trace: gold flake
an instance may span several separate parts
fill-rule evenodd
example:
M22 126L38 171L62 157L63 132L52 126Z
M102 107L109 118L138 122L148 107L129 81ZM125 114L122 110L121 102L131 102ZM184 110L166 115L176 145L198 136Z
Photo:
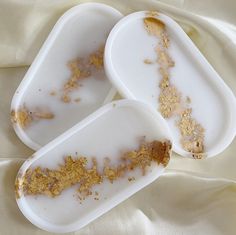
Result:
M79 200L82 200L91 195L93 186L101 184L106 178L111 183L119 178L124 177L128 171L132 171L137 168L140 168L145 175L146 169L150 166L152 162L166 166L168 163L170 158L171 144L169 141L159 142L161 141L154 141L152 142L143 142L137 150L131 151L126 153L119 158L120 163L116 166L110 166L111 162L107 157L104 161L104 167L101 175L98 171L98 165L95 158L92 159L92 166L88 168L88 159L85 157L77 157L67 156L64 161L64 164L60 165L57 169L52 169L37 167L27 170L24 176L18 177L15 184L16 195L19 199L20 196L20 192L22 192L26 195L44 195L52 197L56 197L62 193L62 191L74 185L78 185ZM96 190L94 200L98 200L98 193ZM130 178L134 181L134 176Z
M205 130L204 129L196 120L192 118L192 109L189 108L184 110L181 114L180 119L177 124L180 130L181 134L181 140L180 140L183 147L186 151L192 152L195 156L195 158L198 158L203 154L204 150L204 134ZM198 156L195 155L200 155Z
M16 124L17 124L22 128L24 129L25 128L29 126L33 119L31 114L30 114L28 109L24 106L22 108L16 111L12 110L11 113L11 121Z
M174 67L175 63L174 62L167 52L166 49L163 49L159 47L157 49L158 61L157 59L158 64L162 67L161 68L166 70L170 68L170 67Z
M173 116L179 108L180 104L181 96L180 94L174 86L167 86L161 90L161 92L159 96L159 110L160 112L164 118L169 118Z
M13 110L11 112L11 119L12 123L17 124L22 128L24 129L28 127L32 122L41 119L52 119L54 118L54 114L50 112L47 112L41 109L37 108L31 111L24 105L24 106L18 109L17 111Z
M163 33L165 29L165 24L160 20L156 18L151 17L148 17L144 18L144 20L145 28L150 35L155 36L159 38Z
M63 90L62 88L63 94L61 100L66 103L70 103L71 102L70 93L76 90L83 85L79 82L87 78L91 77L91 75L102 69L103 69L103 62L104 46L101 46L99 49L89 55L82 58L78 58L68 62L68 66L70 70L71 74L70 78L67 80L63 86Z
M146 64L154 64L152 63L154 62L149 59L145 59L144 62Z
M67 94L64 94L61 98L64 103L70 103L71 99Z
M192 109L187 108L185 107L191 103L191 99L187 96L185 99L185 104L182 100L181 94L176 87L171 84L170 79L169 69L175 66L175 63L170 56L167 49L169 48L170 42L169 38L167 33L165 24L157 18L149 17L144 19L144 27L148 34L157 37L158 41L156 50L157 58L157 62L159 66L159 71L162 78L159 84L160 94L158 99L159 105L159 110L163 117L166 118L177 117L179 120L177 124L181 135L180 142L182 146L186 151L191 152L194 158L202 158L204 150L204 135L205 131L201 124L196 121L192 116Z

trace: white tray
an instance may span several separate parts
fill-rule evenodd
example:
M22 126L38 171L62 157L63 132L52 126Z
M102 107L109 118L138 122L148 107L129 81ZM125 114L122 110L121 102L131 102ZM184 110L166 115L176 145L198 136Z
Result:
M144 136L147 141L160 140L171 140L171 135L167 124L161 116L153 109L145 104L137 101L127 100L121 100L106 105L95 112L63 134L39 150L23 164L18 173L18 177L22 177L28 168L33 168L37 166L46 167L53 169L57 168L59 164L63 164L63 158L68 155L75 156L85 156L89 158L96 157L101 168L104 157L109 157L114 164L122 151L138 149L140 138ZM140 169L131 172L132 176L135 176L135 181L128 182L128 176L118 179L111 184L106 180L98 186L94 186L93 189L99 192L99 200L94 200L92 195L80 204L76 195L76 186L63 191L61 195L55 198L51 198L46 196L24 196L21 186L19 190L20 197L17 201L19 208L27 219L40 228L52 232L62 233L76 231L114 207L159 177L164 172L164 166L155 164L147 169L146 175L142 176L142 173Z
M60 98L62 94L61 89L71 75L67 62L78 57L82 57L95 51L103 44L104 46L108 35L114 24L123 16L120 12L104 4L86 3L75 7L67 11L58 21L39 52L14 95L11 106L11 110L16 112L25 106L30 111L40 108L55 114L53 119L38 120L30 124L27 128L23 128L16 123L14 126L15 131L19 138L29 147L36 150L43 146L96 110L105 103L111 101L116 91L112 87L103 70L98 73L99 79L92 76L82 81L82 85L78 90L73 92L73 97L82 99L79 103L75 102L67 103L62 102ZM52 91L56 91L56 96L49 95Z
M140 100L152 106L158 111L158 98L160 91L158 83L161 79L156 62L157 58L155 52L157 45L157 39L146 32L143 20L147 17L153 17L161 20L166 26L167 33L169 34L170 42L169 54L175 62L175 66L170 69L171 83L178 88L183 97L190 97L193 117L205 128L205 148L204 155L207 157L212 157L222 152L231 143L235 136L236 132L236 99L229 87L224 82L177 23L169 17L160 13L142 11L131 14L120 20L113 28L108 38L105 49L105 69L108 77L117 90L126 98ZM180 143L180 132L176 124L176 116L166 119L174 138L172 150L183 156L192 157L192 153L185 151ZM145 64L144 60L148 58L152 60L154 64Z

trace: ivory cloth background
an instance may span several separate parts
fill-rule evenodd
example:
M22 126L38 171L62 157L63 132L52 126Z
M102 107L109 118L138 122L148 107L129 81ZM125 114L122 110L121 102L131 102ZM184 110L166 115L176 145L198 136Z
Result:
M229 235L236 235L236 142L235 140L227 150L215 158L203 160L195 160L182 158L176 155L173 156L165 174L156 181L89 225L74 234L83 235L117 235L143 235L216 235L220 234ZM33 153L30 149L23 145L14 133L9 120L10 101L14 92L45 39L58 18L69 8L84 1L62 0L0 0L0 235L14 235L18 234L31 235L50 234L35 227L27 221L19 211L14 198L14 179L19 168L25 159ZM236 93L236 0L167 0L163 1L151 0L105 0L100 1L108 4L127 14L134 11L147 9L154 10L159 10L173 17L177 20L213 66L231 88Z

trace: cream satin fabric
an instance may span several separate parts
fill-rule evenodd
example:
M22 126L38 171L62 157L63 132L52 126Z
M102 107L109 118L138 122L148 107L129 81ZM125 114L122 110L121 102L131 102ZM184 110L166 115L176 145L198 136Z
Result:
M152 184L89 225L74 234L83 235L133 235L216 235L220 234L227 235L236 235L236 141L234 141L228 149L218 157L204 160L197 160L187 159L174 155L165 174ZM14 198L14 180L19 167L27 157L34 152L26 147L16 136L10 124L9 113L11 99L14 92L45 39L58 18L69 8L84 1L60 0L42 1L36 0L0 0L0 7L0 154L0 235L14 235L18 234L31 235L49 234L31 225L19 211ZM206 0L202 1L190 0L168 0L164 1L146 0L105 0L100 2L106 3L116 8L125 14L135 11L147 9L163 11L177 20L213 66L231 88L236 95L236 0Z

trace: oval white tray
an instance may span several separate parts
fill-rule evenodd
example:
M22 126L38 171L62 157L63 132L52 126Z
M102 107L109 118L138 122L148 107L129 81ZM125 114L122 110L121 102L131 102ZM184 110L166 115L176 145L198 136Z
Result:
M95 76L91 75L88 79L81 80L82 86L72 94L74 98L80 97L81 101L77 102L64 103L61 99L63 86L70 77L71 73L68 67L68 62L76 58L87 56L92 53L105 44L108 35L113 26L122 16L120 12L104 4L90 3L85 3L68 10L58 21L51 32L25 76L14 95L11 106L12 113L16 113L23 108L27 106L27 111L33 112L38 109L44 110L53 114L55 118L49 119L41 119L31 123L27 128L23 128L15 122L14 126L15 132L22 141L29 147L36 150L49 142L103 105L105 103L111 101L116 91L112 87L109 81L106 77L103 69ZM54 96L49 94L56 91Z
M169 53L175 63L174 67L170 68L171 84L175 86L181 92L182 98L186 97L190 97L193 117L205 128L205 146L204 155L208 157L214 156L220 153L231 143L235 136L236 132L236 99L232 92L177 23L169 17L160 13L142 11L131 14L120 20L113 28L108 38L105 49L105 69L108 77L113 84L124 97L131 99L140 100L151 105L158 111L158 97L160 93L160 89L157 84L161 79L160 73L158 73L157 56L155 51L157 48L157 41L156 37L150 36L145 29L144 24L144 18L149 17L161 20L165 25L170 41ZM192 153L185 150L180 143L180 132L176 124L176 116L166 119L173 135L173 151L183 156L188 156L192 157ZM145 59L149 59L152 63L148 64L144 63Z
M29 168L41 167L55 169L62 163L65 156L85 156L89 159L96 157L100 168L105 157L109 157L114 164L123 151L131 151L137 149L140 143L140 139L144 136L146 141L160 140L162 141L167 139L171 141L171 135L167 124L161 116L152 107L137 101L125 100L115 101L102 107L66 132L39 150L23 164L18 173L18 179L20 180ZM24 195L21 185L18 192L20 197L17 201L20 210L29 221L40 228L52 232L62 233L76 231L114 207L156 179L162 174L164 169L163 165L154 164L147 169L146 175L142 176L142 171L138 169L131 172L132 176L135 176L135 180L129 182L127 176L114 181L112 184L105 180L99 185L93 187L93 190L99 191L99 200L94 200L92 195L81 203L76 196L76 185L71 188L64 190L61 195L52 198L42 195L36 196Z

